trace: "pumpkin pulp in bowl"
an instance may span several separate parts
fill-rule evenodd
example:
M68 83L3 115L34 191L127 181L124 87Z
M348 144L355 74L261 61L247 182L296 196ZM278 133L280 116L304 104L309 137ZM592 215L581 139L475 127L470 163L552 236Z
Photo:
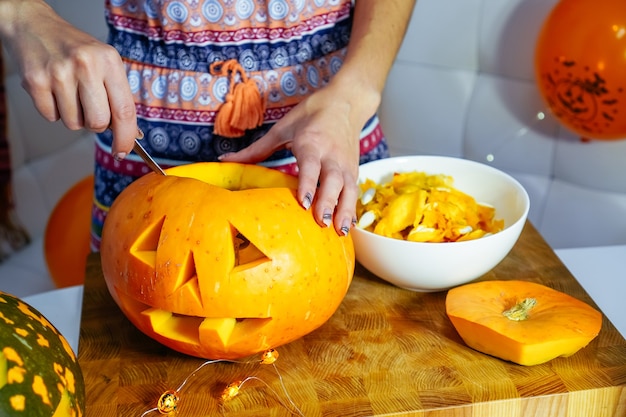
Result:
M110 292L126 316L144 333L171 348L190 355L213 359L232 359L246 356L290 342L316 329L329 319L345 296L354 272L354 250L350 236L338 236L333 228L319 227L310 210L303 209L295 197L296 178L262 166L228 163L198 163L168 169L166 177L150 173L132 183L114 202L104 225L101 250L103 272Z

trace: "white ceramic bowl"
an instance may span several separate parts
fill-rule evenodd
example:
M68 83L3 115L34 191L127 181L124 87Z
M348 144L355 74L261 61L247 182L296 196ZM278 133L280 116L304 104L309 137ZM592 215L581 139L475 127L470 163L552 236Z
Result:
M453 187L475 198L478 202L487 203L495 207L495 218L504 220L504 229L497 233L473 240L460 242L434 243L413 242L381 236L356 227L352 233L357 260L360 264L379 277L399 287L422 292L442 291L471 281L488 272L504 259L518 240L527 218L530 204L528 194L521 184L509 175L488 165L460 158L437 156L402 156L373 161L360 166L359 175L360 183L368 178L378 183L387 183L395 172L410 172L414 171L453 176Z

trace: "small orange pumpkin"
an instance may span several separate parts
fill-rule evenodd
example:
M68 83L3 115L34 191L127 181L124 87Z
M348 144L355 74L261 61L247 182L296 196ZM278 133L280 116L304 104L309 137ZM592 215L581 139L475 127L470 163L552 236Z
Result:
M83 284L87 259L90 252L90 227L94 185L94 175L89 175L75 184L66 192L55 206L47 222L44 237L44 253L47 267L53 281L58 288L66 287Z
M354 250L350 236L338 236L334 229L319 227L310 212L302 208L295 197L296 178L262 166L228 163L198 163L167 169L167 177L151 173L138 179L122 192L111 207L104 226L101 247L102 267L109 291L126 316L144 333L172 349L194 356L213 359L235 359L276 347L301 337L325 323L339 306L350 285L354 270Z
M523 281L483 281L460 286L449 290L446 299L446 312L457 331L466 344L476 350L496 357L523 365L534 365L546 362L561 356L570 356L589 344L598 334L601 328L602 316L600 312L587 304L571 296L540 284Z

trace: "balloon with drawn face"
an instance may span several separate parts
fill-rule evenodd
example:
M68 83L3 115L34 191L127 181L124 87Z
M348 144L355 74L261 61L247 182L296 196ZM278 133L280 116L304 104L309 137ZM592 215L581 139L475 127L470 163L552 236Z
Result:
M546 104L563 125L586 138L611 140L626 138L626 2L610 0L561 0L552 10L540 31L535 50L535 66L537 85Z

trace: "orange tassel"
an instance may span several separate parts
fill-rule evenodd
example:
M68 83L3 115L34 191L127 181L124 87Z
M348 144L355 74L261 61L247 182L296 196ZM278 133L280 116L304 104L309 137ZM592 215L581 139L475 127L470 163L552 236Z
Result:
M264 104L257 86L254 80L249 79L244 82L238 83L235 87L233 105L234 106L231 120L231 124L238 129L245 130L257 127L263 123L264 117Z
M264 119L265 104L257 85L252 79L249 79L242 67L234 58L225 62L216 62L210 65L211 75L227 76L229 80L229 91L225 98L225 101L219 109L216 118L214 128L214 132L221 136L233 138L242 136L246 130L255 128L261 125Z
M238 129L232 126L231 122L232 114L234 109L233 94L229 93L225 96L225 101L220 108L216 117L214 127L214 132L220 136L232 138L241 137L245 132L244 130Z

